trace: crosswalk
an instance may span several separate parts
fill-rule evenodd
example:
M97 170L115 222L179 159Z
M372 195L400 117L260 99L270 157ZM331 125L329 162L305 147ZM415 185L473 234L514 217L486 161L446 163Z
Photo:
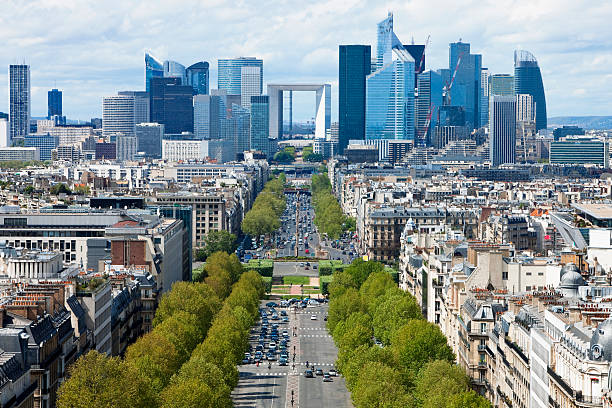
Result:
M303 331L306 330L324 331L328 330L324 327L302 327L298 329Z
M299 334L300 337L318 338L331 338L332 336L328 334L322 335L324 334Z
M252 378L263 377L278 376L282 376L297 375L301 376L305 375L304 372L297 373L289 372L263 372L259 373L247 373L241 374L241 377Z

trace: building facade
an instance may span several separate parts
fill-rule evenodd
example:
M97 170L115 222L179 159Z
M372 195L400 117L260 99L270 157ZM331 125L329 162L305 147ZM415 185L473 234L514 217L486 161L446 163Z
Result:
M240 95L241 91L242 67L249 66L259 67L260 71L260 81L259 88L263 90L263 60L252 57L238 57L240 58L226 59L218 59L218 90L226 90L228 95Z
M514 91L516 95L521 94L528 94L532 96L534 105L536 125L536 130L547 129L547 112L545 95L540 68L534 55L528 51L522 50L517 50L514 54Z
M117 134L122 134L128 136L133 136L135 127L135 117L134 108L135 104L133 96L120 95L122 96L114 96L104 97L102 109L103 113L103 124L102 133L104 137L111 141L115 141Z
M9 141L8 146L10 146L14 138L26 136L29 132L31 110L30 65L9 65Z
M490 157L492 165L496 167L502 164L515 163L516 159L516 99L512 96L498 96L494 95L490 97L489 112L489 129Z

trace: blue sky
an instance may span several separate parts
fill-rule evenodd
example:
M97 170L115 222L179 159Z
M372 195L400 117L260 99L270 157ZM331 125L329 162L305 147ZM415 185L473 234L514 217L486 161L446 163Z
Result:
M427 68L448 67L448 43L460 39L471 44L473 52L483 54L483 64L494 73L513 73L513 49L520 48L530 50L538 59L543 73L549 115L612 115L612 26L608 23L612 15L612 1L551 0L447 1L426 0L412 1L312 0L308 1L252 0L227 2L219 0L144 1L4 0L0 17L0 36L3 40L0 79L0 111L7 111L8 64L25 62L31 65L32 99L32 116L47 115L47 90L56 87L64 91L64 114L75 120L101 116L101 97L122 90L138 90L144 87L143 53L148 50L161 59L173 59L187 66L199 60L210 61L212 68L212 86L216 87L216 59L225 57L256 56L264 59L264 82L324 82L333 84L333 117L337 117L338 44L375 44L376 24L393 10L396 34L404 42L422 43L431 34L431 42L427 52ZM294 117L299 120L310 118L314 112L314 94L296 97Z

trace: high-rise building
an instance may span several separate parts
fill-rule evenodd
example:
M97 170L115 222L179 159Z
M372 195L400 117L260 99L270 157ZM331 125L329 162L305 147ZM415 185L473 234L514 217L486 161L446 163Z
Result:
M128 136L134 136L134 96L109 96L103 98L103 104L102 108L103 114L102 135L110 141L116 141L116 134L122 134Z
M149 117L150 113L150 102L149 93L142 91L120 91L117 95L124 96L134 96L134 124L144 123L148 123L150 121Z
M260 73L261 77L260 84L260 89L263 89L263 60L252 57L238 57L240 58L228 59L218 59L218 88L221 90L226 90L228 95L240 95L241 89L242 67L245 66L256 66L260 67Z
M601 139L597 139L586 137L570 137L554 141L550 143L550 155L549 160L551 164L594 164L605 168L609 168L609 148L608 141Z
M489 82L490 74L488 68L481 68L481 72L480 79L481 77L480 86L480 127L488 127L488 114L489 92Z
M371 64L371 47L368 45L339 45L339 130L338 153L341 154L346 146L348 146L349 140L365 140L366 108L366 77L370 74Z
M186 69L187 80L187 84L191 85L194 91L194 95L204 95L209 93L209 62L202 61L194 64L190 66Z
M510 96L514 96L514 76L507 74L494 74L489 77L489 95Z
M450 105L457 106L462 106L465 108L467 125L473 128L481 126L480 115L480 98L482 58L481 54L470 54L470 43L457 42L449 44L449 68L453 74L456 68L456 72L454 82L448 96L450 99Z
M516 50L514 53L514 90L515 94L530 94L533 98L535 109L536 130L547 129L547 118L546 101L541 72L537 61L534 55L527 51L523 50Z
M377 44L376 67L378 71L380 69L385 65L391 62L393 58L392 53L393 48L401 45L401 41L398 39L393 30L393 15L390 11L387 18L386 18L377 25Z
M535 120L535 115L533 101L533 97L528 94L517 94L516 97L516 118L517 122L529 122Z
M218 139L220 134L220 127L221 113L224 109L222 99L219 95L195 95L193 98L194 120L194 133L196 138L204 140Z
M175 61L170 60L166 60L163 64L163 71L164 69L163 77L181 78L181 81L180 85L187 85L186 68L181 64Z
M250 147L253 150L261 151L269 157L270 155L270 146L269 139L270 135L269 126L269 96L252 96L251 102Z
M140 123L135 126L135 134L137 141L137 152L143 152L147 158L157 159L161 158L162 150L162 141L164 133L164 125L156 123Z
M241 99L241 104L245 109L250 109L250 100L251 96L258 96L262 94L262 70L260 66L241 66L241 87L240 91Z
M138 144L137 139L135 135L126 135L121 133L117 135L116 142L116 160L121 161L129 161L133 160L137 152L137 148Z
M47 118L50 119L54 116L62 117L62 92L57 89L53 89L48 92L48 114Z
M250 149L250 110L236 104L232 104L231 111L231 116L220 120L221 126L220 138L226 140L231 148L233 155L232 160L236 159L236 156Z
M496 167L502 164L515 163L516 157L516 99L512 96L501 96L491 95L489 105L490 109L489 114L489 129L490 157L492 165Z
M59 144L58 137L48 134L39 133L37 134L29 134L24 137L24 147L35 147L39 149L40 160L44 161L47 160L51 160L52 156L52 150L57 148Z
M181 85L181 79L177 77L169 77L165 78L152 78L150 86L150 121L165 125L165 132L174 134L185 132L193 132L193 88L189 85Z
M414 140L415 129L414 124L415 117L414 104L414 69L415 63L413 59L403 48L400 43L400 48L393 48L394 60L368 76L366 80L366 140L385 139Z
M151 78L158 78L164 76L164 68L162 63L149 54L145 52L145 88L148 93L150 89L150 82Z
M24 137L29 133L31 104L30 75L30 70L29 65L9 65L9 72L9 139L8 141L9 147L15 137Z
M432 131L437 125L438 112L442 104L442 79L439 73L431 70L427 70L417 75L416 121L416 136L415 140L417 147L421 147L431 144Z

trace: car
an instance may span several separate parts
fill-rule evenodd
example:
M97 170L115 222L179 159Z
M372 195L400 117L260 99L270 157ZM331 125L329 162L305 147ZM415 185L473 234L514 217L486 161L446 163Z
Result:
M309 249L305 249L305 253L307 254L311 253L309 251ZM308 269L308 267L305 268Z
M289 361L285 358L282 358L282 356L279 360L279 366L287 366L288 362Z
M321 376L324 375L323 370L319 368L320 369L316 369L315 373L317 376Z
M265 306L270 307L278 307L278 304L274 302L269 302L265 304L267 305Z
M319 267L316 265L317 264L313 265L313 269L315 269L315 270Z
M286 316L282 318L282 322L289 322L289 318Z
M273 353L269 352L266 356L268 361L275 361L276 359L276 355Z
M323 377L323 382L332 382L333 380L330 375L329 373L325 373Z
M305 372L304 376L307 378L313 378L314 376L313 371L311 370L305 370Z
M329 375L332 376L338 376L338 374L336 370L334 369L336 368L331 368L329 371Z
M283 330L282 335L282 336L286 338L289 337L289 334L287 330Z

